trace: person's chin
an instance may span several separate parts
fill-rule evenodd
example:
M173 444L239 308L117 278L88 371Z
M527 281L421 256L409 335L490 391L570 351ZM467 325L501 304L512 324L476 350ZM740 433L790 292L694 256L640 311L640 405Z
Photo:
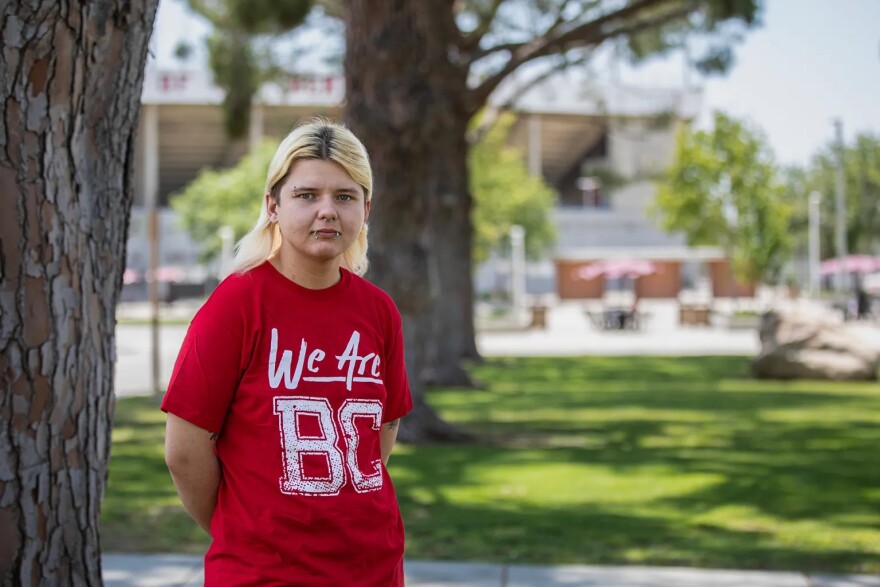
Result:
M309 250L309 254L317 259L329 261L337 258L341 256L345 250L345 248L342 243L332 241L328 242L321 242L320 241L313 243Z

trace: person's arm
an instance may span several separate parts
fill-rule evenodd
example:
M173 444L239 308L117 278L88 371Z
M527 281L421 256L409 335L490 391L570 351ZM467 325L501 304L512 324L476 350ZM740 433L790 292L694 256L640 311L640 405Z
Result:
M210 523L216 504L221 475L220 465L214 452L214 434L195 425L181 418L169 413L167 418L165 444L165 459L174 483L185 510L210 535Z
M380 436L380 443L381 457L384 464L387 465L394 445L397 437L400 420L398 419L381 425Z

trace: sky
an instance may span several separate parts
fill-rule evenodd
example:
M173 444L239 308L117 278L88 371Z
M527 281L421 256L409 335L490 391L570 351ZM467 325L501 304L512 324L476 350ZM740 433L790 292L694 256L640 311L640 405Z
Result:
M749 118L766 133L779 160L785 163L806 163L812 154L834 138L833 120L838 117L843 125L845 140L850 141L860 132L871 132L880 135L880 0L768 0L762 28L749 34L737 51L737 62L726 77L705 82L705 111L719 109L736 116Z
M851 141L857 133L868 132L880 135L880 0L767 0L761 27L748 33L736 50L736 62L731 70L722 78L699 79L695 73L689 76L690 82L703 87L703 108L698 123L704 127L715 109L749 121L763 131L781 164L805 165L813 155L834 138L834 119L842 120L845 141ZM188 16L181 0L161 0L152 47L153 58L157 67L180 67L172 54L178 40L185 38L197 46L209 30L202 21ZM681 85L686 77L679 57L672 57L637 68L618 71L620 82L644 85Z

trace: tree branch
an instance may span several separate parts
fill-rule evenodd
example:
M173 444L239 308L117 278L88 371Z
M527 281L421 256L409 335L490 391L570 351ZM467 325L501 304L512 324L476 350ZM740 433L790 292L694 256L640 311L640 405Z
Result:
M590 22L580 25L552 38L540 37L529 43L507 45L513 54L506 64L498 71L469 92L468 102L473 113L480 109L500 83L515 70L527 62L556 53L575 48L596 46L609 39L626 35L632 35L651 28L658 27L692 13L697 5L687 2L683 7L658 17L642 21L630 26L620 26L609 30L607 26L611 22L629 17L654 5L671 2L668 0L641 0L620 10Z
M468 143L473 144L480 141L491 128L501 113L511 109L518 98L547 79L554 74L574 65L578 65L587 62L591 54L588 52L576 60L570 60L567 56L563 55L560 63L552 67L547 68L547 70L536 76L521 87L500 105L490 108L478 127L468 134Z
M584 37L600 31L602 27L614 21L628 18L637 15L642 11L650 8L655 5L670 2L670 0L639 0L639 1L597 19L583 23L558 36L552 36L564 22L562 10L558 13L557 20L541 35L528 42L502 44L480 51L475 51L472 61L476 61L492 53L504 50L515 51L520 50L526 54L531 50L536 51L545 46L557 43L567 38L573 38Z
M554 22L545 32L544 37L548 37L562 26L565 22L564 13L567 8L572 0L565 0L560 6L556 18Z
M476 29L470 33L462 36L460 43L460 49L464 52L468 52L477 49L484 35L490 30L496 15L500 7L504 0L494 0L489 10L486 14L480 15L480 21Z
M486 57L492 54L504 51L514 51L529 44L527 43L519 42L498 44L486 49L479 49L479 43L470 48L470 57L468 61L469 65ZM566 22L564 15L566 9L572 0L565 0L560 6L553 24L548 27L539 38L549 38Z

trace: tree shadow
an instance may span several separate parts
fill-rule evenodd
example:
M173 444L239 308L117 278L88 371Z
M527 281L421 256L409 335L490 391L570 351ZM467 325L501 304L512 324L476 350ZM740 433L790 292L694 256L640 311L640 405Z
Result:
M437 446L413 447L393 458L394 475L414 555L431 558L456 557L468 548L480 559L532 562L627 563L877 573L880 569L880 548L876 529L880 523L880 424L878 395L869 386L810 382L755 382L740 376L748 362L738 358L700 358L649 360L633 371L622 358L512 359L487 361L482 377L493 382L487 393L455 392L432 396L444 415L480 436L480 443L449 448ZM648 487L642 500L617 504L613 496L592 501L572 498L569 508L554 502L557 483L567 483L591 496L596 470L616 477L626 492L656 471L661 488L676 478L701 480L686 490L654 492ZM516 476L508 470L548 471L549 498L518 492ZM800 528L816 527L862 535L836 547L815 536L823 530L804 530L810 536L799 537ZM551 476L559 466L565 471L556 480ZM582 478L571 474L583 467Z

